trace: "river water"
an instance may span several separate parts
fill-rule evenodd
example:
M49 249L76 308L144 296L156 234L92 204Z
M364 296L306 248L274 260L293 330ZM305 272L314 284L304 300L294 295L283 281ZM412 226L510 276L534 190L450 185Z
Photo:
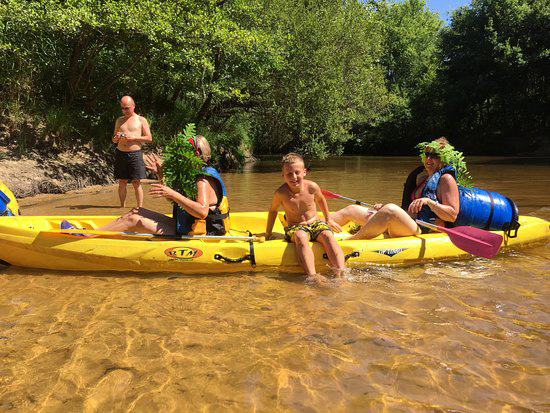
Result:
M395 268L375 267L353 272L344 283L322 288L305 284L302 276L280 273L185 276L174 274L69 273L9 267L0 273L0 411L77 412L113 411L166 412L193 411L363 411L498 412L550 411L550 243L531 248L508 252L492 260L478 259ZM419 162L413 158L344 157L311 164L308 176L326 189L368 202L400 202L403 178ZM502 193L517 201L521 213L550 220L550 163L548 159L470 158L468 164L477 186ZM20 200L24 215L120 215L115 186L91 188L63 195L44 195ZM273 191L282 182L278 162L267 160L247 167L243 172L224 174L233 211L265 210L270 204ZM144 206L170 213L167 202L147 198ZM331 199L331 210L346 205ZM134 200L130 189L129 204Z

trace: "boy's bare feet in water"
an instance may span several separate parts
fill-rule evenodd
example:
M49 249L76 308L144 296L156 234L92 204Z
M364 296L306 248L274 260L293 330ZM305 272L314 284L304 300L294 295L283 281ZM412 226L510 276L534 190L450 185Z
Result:
M308 275L305 280L305 283L310 285L317 286L326 286L331 283L330 282L327 278L322 275L318 273L312 275Z
M336 286L340 284L345 280L342 276L338 275L334 277L327 277L317 273L318 274L306 276L305 283L313 286L324 287L332 287Z

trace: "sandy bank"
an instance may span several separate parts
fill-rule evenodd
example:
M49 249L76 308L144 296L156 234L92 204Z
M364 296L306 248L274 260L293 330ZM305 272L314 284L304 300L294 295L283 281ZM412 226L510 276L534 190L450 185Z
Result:
M62 193L92 185L102 185L114 183L112 157L108 154L96 153L86 148L82 148L78 151L69 151L56 154L41 155L37 152L31 152L20 159L13 159L5 148L0 148L0 178L11 190L18 199L42 193Z

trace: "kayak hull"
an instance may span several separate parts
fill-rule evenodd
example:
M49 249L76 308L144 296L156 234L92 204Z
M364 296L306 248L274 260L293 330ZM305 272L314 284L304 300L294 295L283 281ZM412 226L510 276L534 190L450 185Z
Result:
M159 238L144 239L113 237L83 237L49 231L58 231L61 220L66 219L79 228L95 229L115 219L110 216L80 216L66 217L44 216L17 216L0 218L0 260L6 264L23 267L75 271L109 271L150 273L165 272L189 274L205 274L256 271L271 271L302 272L295 253L294 245L283 241L283 227L278 221L274 228L275 239L266 242L235 240L183 240ZM473 257L452 244L446 234L432 233L418 236L351 241L342 239L347 234L338 234L337 239L347 258L347 267L363 267L371 265L401 266L431 261L464 259ZM547 242L550 238L550 223L536 217L520 216L520 227L517 238L504 238L502 250L538 243ZM259 233L264 232L267 212L250 212L231 214L231 235L242 237L248 235L244 231ZM317 269L323 271L329 266L322 247L319 243L312 243Z

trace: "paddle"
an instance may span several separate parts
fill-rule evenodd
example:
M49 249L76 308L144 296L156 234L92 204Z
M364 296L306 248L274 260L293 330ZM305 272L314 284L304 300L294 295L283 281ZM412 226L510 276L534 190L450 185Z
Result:
M503 237L485 230L467 226L463 226L452 228L447 228L428 223L420 220L415 220L418 224L440 232L446 233L453 244L457 247L473 255L480 256L486 258L492 258L497 254L502 243ZM363 205L368 207L372 207L372 205L340 195L326 190L322 190L323 195L328 199L342 199L347 200L359 205Z
M117 237L132 238L151 239L158 238L163 239L186 240L225 240L246 241L265 242L265 237L247 236L228 236L206 235L193 235L157 234L129 232L123 232L88 229L55 229L57 230L42 231L39 233L53 235L68 234L79 234ZM88 237L82 237L82 239L86 239Z
M420 225L447 234L454 245L459 248L473 255L480 256L486 258L492 258L497 254L502 243L503 237L485 230L467 226L462 226L451 228L447 228L422 221L417 219L416 222Z
M341 199L345 200L350 201L358 205L362 205L368 207L373 208L373 205L349 198L339 194L337 194L327 190L321 190L322 194L328 199Z

